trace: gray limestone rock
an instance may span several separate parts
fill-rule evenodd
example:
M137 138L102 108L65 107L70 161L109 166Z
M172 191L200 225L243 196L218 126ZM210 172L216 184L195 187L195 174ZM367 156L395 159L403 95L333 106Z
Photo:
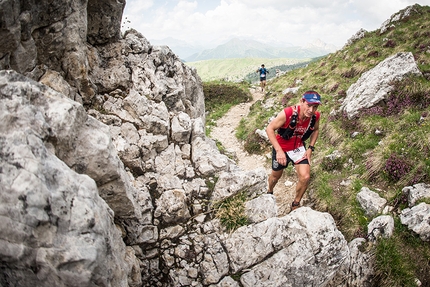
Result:
M81 130L85 131L87 124L85 113L78 108L78 104L48 88L11 71L0 71L0 198L0 226L0 254L3 272L1 283L6 279L8 284L23 286L85 286L104 285L127 286L127 266L124 243L114 221L114 212L99 195L96 181L85 174L78 173L58 157L61 152L73 150L65 144L72 138L79 138ZM92 164L82 160L80 166L90 173ZM104 158L109 158L109 153L105 153ZM125 200L123 207L128 204ZM127 257L132 260L131 254Z
M402 192L407 195L408 199L408 203L410 207L415 206L415 205L419 200L426 199L430 199L430 184L421 183L411 186L403 187Z
M422 75L417 65L411 52L405 52L403 53L398 53L386 59L380 63L374 68L364 73L358 80L358 81L350 86L347 91L347 95L340 109L348 114L348 118L351 118L358 113L360 109L372 107L382 100L387 99L388 94L392 88L390 84L393 80L398 80L408 75L414 74L417 75Z
M404 209L401 214L400 217L402 224L407 225L409 229L413 231L418 234L423 241L430 241L430 204L425 203L423 202L411 208Z
M373 241L378 239L378 237L382 237L387 238L391 237L394 231L394 220L391 216L387 215L382 215L384 216L379 216L373 219L368 225L368 238Z
M359 202L361 206L365 211L366 215L370 216L374 216L382 212L387 202L387 200L381 197L375 192L366 187L363 187L357 195L357 199Z

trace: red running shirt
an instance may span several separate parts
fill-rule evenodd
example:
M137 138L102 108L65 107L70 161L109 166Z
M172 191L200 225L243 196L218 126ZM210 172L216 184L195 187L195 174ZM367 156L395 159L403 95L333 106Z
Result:
M284 151L290 151L304 145L301 139L303 135L306 131L310 123L311 118L309 118L301 122L298 118L297 123L293 136L288 140L286 140L276 133L276 138L281 147ZM287 128L290 122L293 111L293 107L291 106L284 109L284 112L286 116L286 121L281 128ZM316 122L318 122L320 118L320 114L317 110L315 114L316 116ZM300 106L297 106L297 113L300 114Z

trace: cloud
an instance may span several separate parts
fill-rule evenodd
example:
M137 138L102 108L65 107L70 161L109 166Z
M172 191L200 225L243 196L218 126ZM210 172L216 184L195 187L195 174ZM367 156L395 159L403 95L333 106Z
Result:
M126 10L127 14L132 15L139 15L140 13L144 13L154 6L154 1L152 0L140 0L142 1L136 0L128 0L126 3Z
M284 44L303 45L316 39L341 47L353 35L361 28L368 30L375 30L394 13L416 2L411 0L335 0L328 2L324 0L294 0L290 1L278 0L230 0L210 1L196 0L192 1L182 0L155 1L149 0L127 0L124 16L131 21L130 26L141 32L147 39L160 39L171 37L191 43L214 47L234 37L249 38L263 42L276 42Z

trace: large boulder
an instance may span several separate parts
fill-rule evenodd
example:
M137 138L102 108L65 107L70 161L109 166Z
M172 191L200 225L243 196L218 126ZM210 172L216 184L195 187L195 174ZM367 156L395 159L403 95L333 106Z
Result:
M125 245L119 231L114 222L114 212L100 196L96 181L81 172L86 171L102 182L115 180L113 164L119 165L120 161L114 159L102 129L99 133L94 127L94 119L87 118L78 104L48 88L11 71L0 71L0 179L1 183L0 188L0 249L1 265L0 286L128 286L127 279L131 266L127 264L126 257L131 255L130 262L135 259L134 254L125 252ZM62 156L67 157L73 149L79 154L78 150L88 145L78 139L84 135L89 142L100 141L90 149L94 152L90 157L74 162L73 166L69 166L58 157ZM125 216L129 216L134 210L133 201L125 195L121 197L123 207L128 206ZM87 131L88 125L93 133Z
M346 97L341 106L340 110L345 112L349 118L353 118L358 113L360 109L372 107L381 101L387 99L389 93L392 89L391 83L395 80L399 80L409 75L422 75L417 65L411 52L405 52L403 53L398 53L386 59L370 70L364 73L357 81L348 88Z
M282 218L272 218L256 225L242 228L237 231L225 241L231 264L231 268L235 271L244 271L240 280L243 286L306 286L311 285L324 286L333 279L337 271L345 260L350 256L346 241L341 233L337 230L334 220L329 214L318 212L306 207L302 207Z
M303 207L281 218L273 217L258 223L242 227L229 234L220 232L219 225L215 220L206 223L194 233L184 234L175 240L176 244L163 253L163 257L169 268L173 281L173 286L192 285L198 273L202 275L202 282L204 286L237 286L231 281L229 273L239 275L241 286L306 286L310 285L325 286L334 278L338 270L350 256L346 241L341 233L337 229L333 218L328 214L315 211L307 207ZM228 282L234 285L224 285Z

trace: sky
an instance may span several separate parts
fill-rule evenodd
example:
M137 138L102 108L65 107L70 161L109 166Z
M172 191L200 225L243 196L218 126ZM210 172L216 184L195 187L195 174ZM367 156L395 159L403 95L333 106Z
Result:
M430 0L287 0L161 0L126 0L122 24L123 31L133 27L150 41L161 40L170 37L194 45L209 48L213 48L233 38L250 39L269 44L303 46L316 40L320 40L326 43L340 48L358 31L362 28L368 31L373 31L381 27L382 23L398 11L416 3L423 5L430 5Z

